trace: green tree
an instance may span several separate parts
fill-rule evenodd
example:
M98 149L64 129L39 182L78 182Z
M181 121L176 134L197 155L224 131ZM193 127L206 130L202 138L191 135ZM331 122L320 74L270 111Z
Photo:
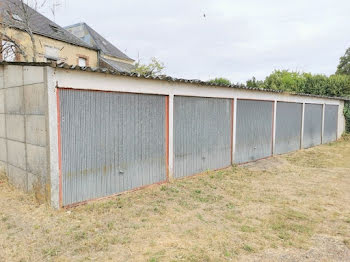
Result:
M337 67L336 75L337 74L343 74L350 75L350 48L348 48L345 53L344 56L340 57L340 61L338 66Z
M266 78L264 82L264 88L268 89L285 91L289 92L298 93L304 93L305 89L306 79L304 75L299 73L300 72L291 72L288 70L275 70L274 72L267 77Z
M217 85L227 85L225 86L231 85L231 84L230 80L229 80L225 78L217 78L209 80L209 83Z
M157 76L162 74L165 67L164 63L159 61L157 58L153 57L152 59L151 57L151 62L148 64L141 64L140 59L135 65L135 69L132 71L141 75L148 76Z
M246 81L246 86L249 88L264 88L264 81L255 80L257 79L254 77L251 79Z

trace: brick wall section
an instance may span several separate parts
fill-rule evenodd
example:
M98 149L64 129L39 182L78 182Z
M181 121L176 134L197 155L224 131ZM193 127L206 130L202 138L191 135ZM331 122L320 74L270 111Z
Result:
M47 109L47 93L45 85L44 73L45 67L5 65L0 67L0 167L7 175L9 182L17 188L27 192L33 192L40 202L48 201L49 193L47 150L47 127L46 123Z

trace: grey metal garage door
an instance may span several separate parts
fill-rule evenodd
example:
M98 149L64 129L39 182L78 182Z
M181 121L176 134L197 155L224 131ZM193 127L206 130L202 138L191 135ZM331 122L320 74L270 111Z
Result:
M308 148L319 145L321 144L322 122L322 105L316 104L305 104L304 123L303 148Z
M297 103L277 102L276 123L276 137L275 146L276 154L281 154L289 152L298 150L300 149L301 139L302 112L302 104Z
M271 156L272 152L272 146L273 102L265 101L241 100L237 100L237 112L236 135L235 163L243 163Z
M227 167L231 164L231 133L232 100L228 99L205 98L187 97L175 96L174 101L174 141L175 157L174 176L178 178L191 175L205 171L209 169L215 169Z
M158 182L166 180L166 167L165 152L166 148L165 125L166 118L165 111L165 96L130 94L69 90L60 89L59 94L61 131L62 181L63 206L87 200L106 196Z
M338 106L336 105L326 105L325 108L324 126L324 130L323 143L327 143L335 141L337 138L337 133L338 113Z

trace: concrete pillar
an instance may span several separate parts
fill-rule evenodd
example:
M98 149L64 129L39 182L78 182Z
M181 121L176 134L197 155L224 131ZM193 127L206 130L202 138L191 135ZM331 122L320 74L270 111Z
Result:
M325 104L323 104L322 107L322 123L321 138L321 144L323 144L324 138L324 128L325 124L324 126L325 122L324 124L325 120Z
M235 153L236 137L236 133L237 115L237 98L234 98L233 101L233 124L232 133L233 131L232 138L232 161L231 159L232 165L235 164Z
M170 181L174 179L174 96L175 95L171 94L169 96L169 179Z
M275 146L276 142L275 144L276 136L276 124L277 108L277 100L275 100L273 106L273 129L272 146L272 155L275 155Z
M54 69L50 67L45 67L45 85L47 89L47 102L46 119L46 123L47 137L49 145L47 152L48 157L49 161L48 169L50 181L51 191L51 206L57 209L60 207L59 174L59 162L58 139L58 120L57 93L55 75Z
M303 144L304 128L305 111L305 103L303 103L302 106L302 116L301 131L301 138L300 145L300 149L303 149L304 148Z

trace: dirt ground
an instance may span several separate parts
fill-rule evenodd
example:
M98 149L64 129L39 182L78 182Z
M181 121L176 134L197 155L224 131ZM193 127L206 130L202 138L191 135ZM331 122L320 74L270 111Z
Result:
M245 165L215 172L208 172L191 178L180 180L170 184L155 186L109 199L68 210L55 211L44 205L37 205L33 198L15 190L7 184L4 177L0 178L0 261L197 261L350 261L350 138L348 137L339 142L268 159Z

